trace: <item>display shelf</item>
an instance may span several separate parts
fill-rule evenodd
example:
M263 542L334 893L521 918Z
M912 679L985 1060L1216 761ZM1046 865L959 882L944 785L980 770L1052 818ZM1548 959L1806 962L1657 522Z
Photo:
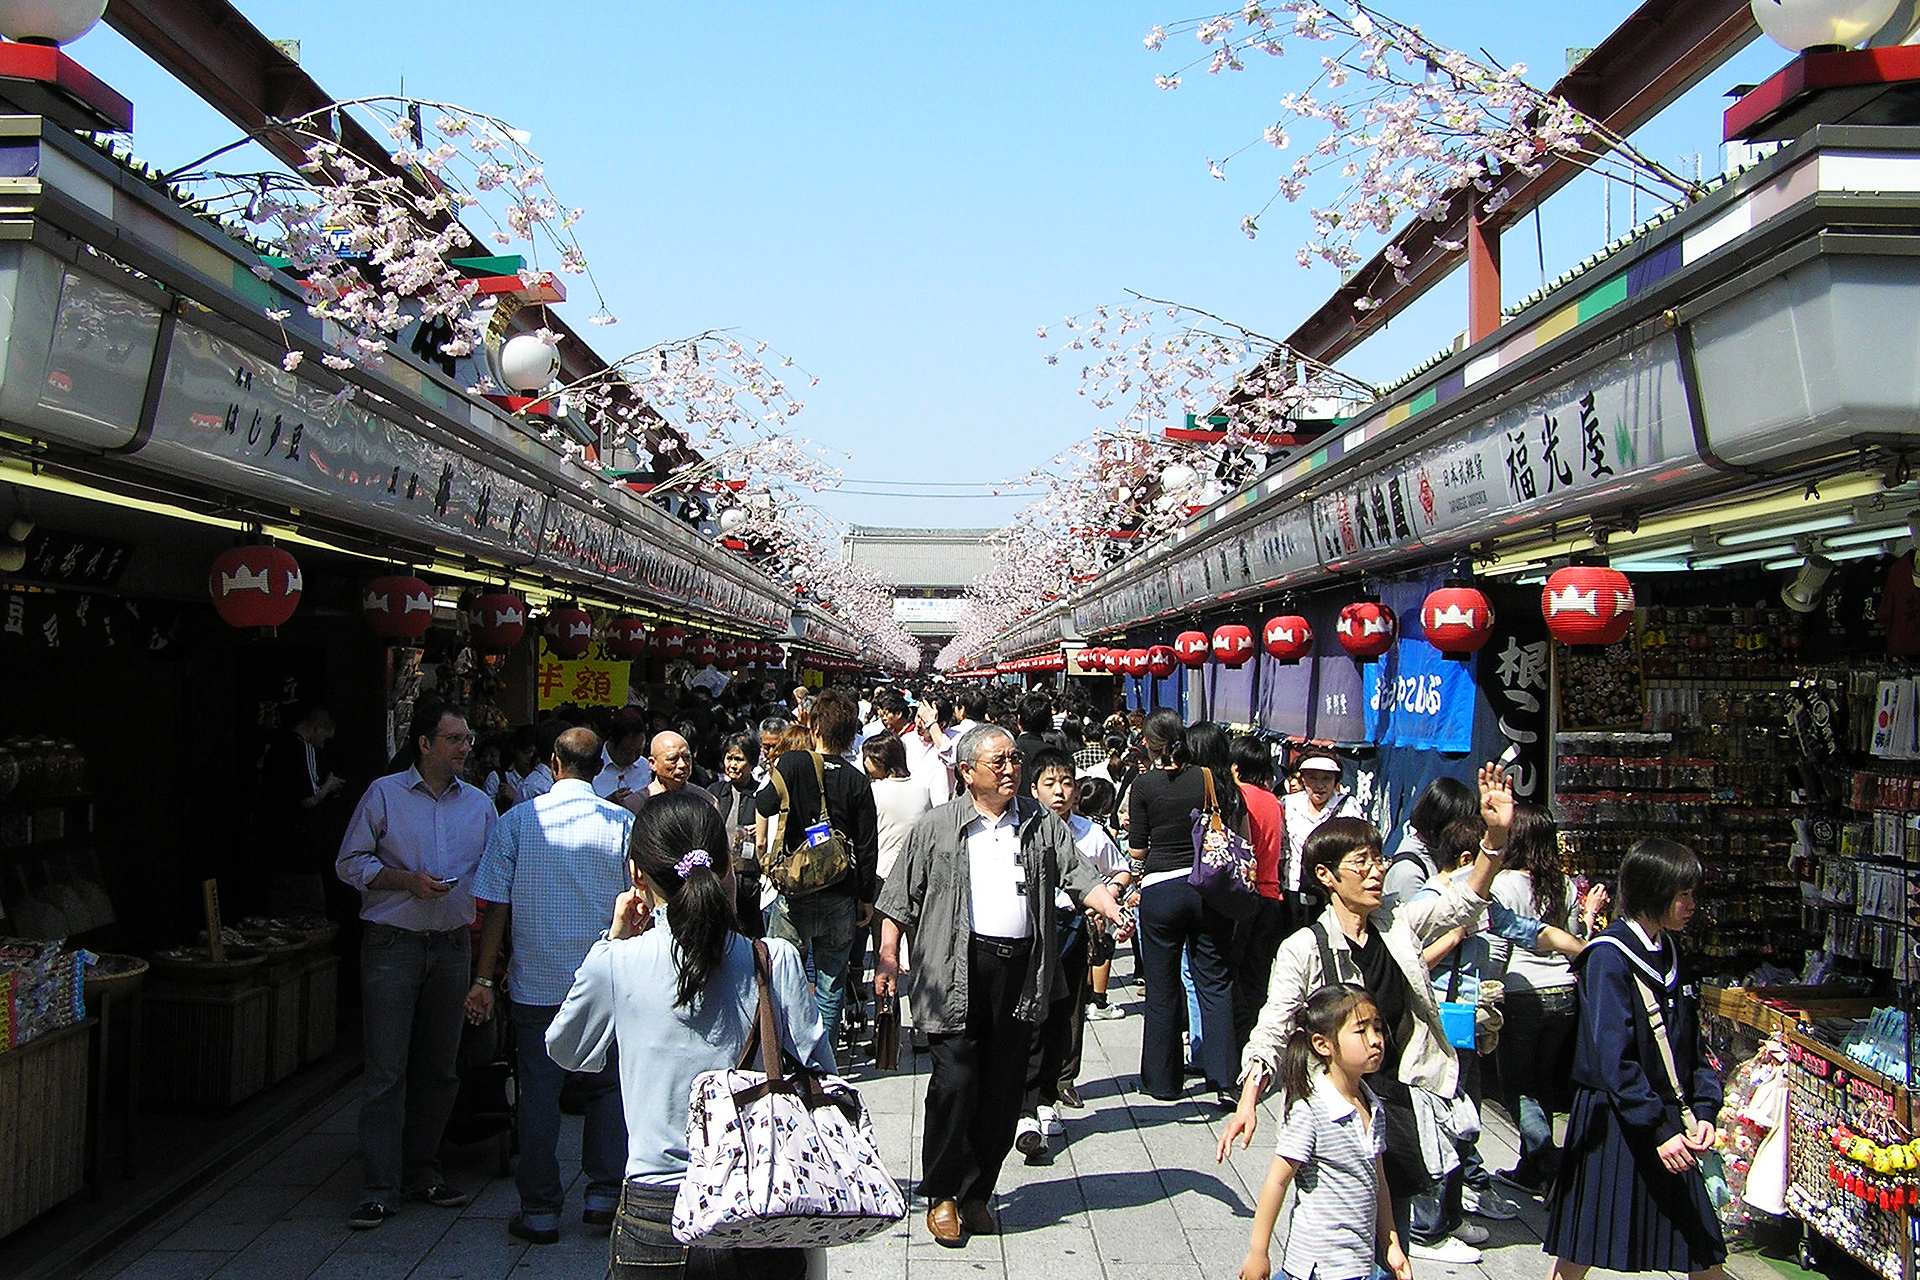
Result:
M1894 1170L1881 1153L1913 1139L1909 1091L1883 1074L1849 1060L1835 1049L1792 1027L1783 1032L1789 1055L1788 1206L1812 1228L1887 1280L1913 1280L1913 1206L1920 1187L1913 1170Z

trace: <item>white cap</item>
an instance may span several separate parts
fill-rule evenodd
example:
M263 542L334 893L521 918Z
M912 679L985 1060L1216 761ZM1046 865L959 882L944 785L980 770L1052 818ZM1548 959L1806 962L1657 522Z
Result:
M1340 764L1332 756L1324 754L1314 754L1303 758L1296 767L1296 772L1317 771L1332 773L1337 775L1342 772Z

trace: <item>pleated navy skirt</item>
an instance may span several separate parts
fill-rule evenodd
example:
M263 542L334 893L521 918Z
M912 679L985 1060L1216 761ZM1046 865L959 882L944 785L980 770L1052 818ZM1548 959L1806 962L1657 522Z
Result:
M1574 1263L1623 1272L1664 1271L1691 1273L1725 1262L1727 1254L1721 1227L1698 1169L1674 1175L1660 1163L1655 1146L1624 1131L1606 1093L1578 1086L1574 1094L1566 1144L1550 1199L1548 1224L1542 1247L1552 1256Z

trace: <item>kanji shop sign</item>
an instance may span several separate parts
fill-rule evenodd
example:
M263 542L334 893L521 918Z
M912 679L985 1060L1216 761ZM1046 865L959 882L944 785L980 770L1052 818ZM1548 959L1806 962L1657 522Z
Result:
M1314 501L1314 522L1322 561L1328 569L1346 569L1387 558L1423 544L1460 541L1495 532L1521 518L1531 525L1609 507L1651 483L1666 484L1706 468L1695 453L1676 340L1666 337L1580 373L1489 418L1467 422L1444 437Z
M584 660L574 661L544 659L538 663L535 679L539 710L544 712L566 705L623 707L627 704L631 663L627 661Z

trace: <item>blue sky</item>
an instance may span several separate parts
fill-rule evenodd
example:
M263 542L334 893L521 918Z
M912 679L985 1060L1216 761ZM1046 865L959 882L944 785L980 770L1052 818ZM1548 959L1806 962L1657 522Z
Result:
M1019 475L1109 420L1078 396L1075 372L1045 365L1034 329L1136 290L1205 308L1272 335L1284 335L1335 287L1333 273L1294 265L1301 221L1269 214L1253 242L1237 226L1264 201L1279 167L1256 153L1216 182L1204 162L1259 136L1276 99L1299 86L1313 65L1306 58L1261 62L1237 77L1192 76L1172 94L1152 83L1175 59L1143 49L1145 31L1198 13L1151 0L941 5L576 3L553 8L489 3L238 0L244 13L269 36L301 39L303 67L338 98L399 90L483 110L529 130L557 197L588 212L577 231L620 325L592 330L582 323L595 304L581 287L564 313L609 356L708 328L732 327L775 344L819 378L795 430L833 451L851 480L985 482ZM1529 64L1536 85L1557 79L1568 46L1594 45L1636 6L1631 0L1400 0L1388 9L1450 44ZM170 168L234 138L232 127L103 25L68 51L136 103L135 152ZM1762 38L1641 135L1644 148L1673 165L1716 172L1723 90L1771 74L1788 56ZM1368 380L1389 380L1447 344L1464 324L1464 283L1454 279L1343 363ZM818 504L842 519L868 524L999 525L1015 515L1020 499L900 497L824 494ZM1547 275L1554 276L1603 243L1600 187L1584 178L1550 206L1542 223ZM1509 300L1541 283L1531 224L1506 238ZM1616 188L1614 233L1625 228L1625 192Z

